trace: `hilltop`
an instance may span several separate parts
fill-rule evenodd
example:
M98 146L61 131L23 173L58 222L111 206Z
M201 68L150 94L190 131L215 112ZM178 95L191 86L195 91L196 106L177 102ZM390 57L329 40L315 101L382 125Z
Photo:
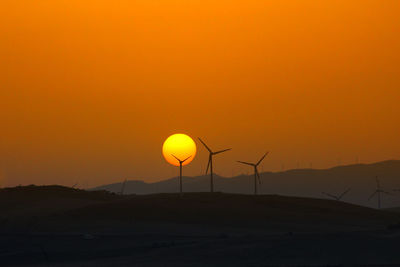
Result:
M4 188L0 189L0 217L7 218L41 216L52 213L86 206L92 204L112 201L121 198L117 195L106 191L88 191L72 188L57 185L41 186L30 185L28 186L20 186L9 188Z

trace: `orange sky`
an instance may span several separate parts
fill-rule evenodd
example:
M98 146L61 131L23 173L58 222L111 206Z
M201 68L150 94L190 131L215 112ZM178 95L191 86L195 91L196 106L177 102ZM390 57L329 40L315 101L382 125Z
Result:
M235 160L255 161L267 150L271 151L263 166L264 171L284 168L307 167L326 168L340 163L368 162L399 158L400 106L400 1L375 1L361 0L347 1L245 1L163 0L95 1L69 0L27 1L3 0L0 4L0 176L3 185L30 184L79 184L90 186L119 181L127 177L154 181L176 175L178 170L166 163L161 154L161 146L167 135L181 131L195 137L200 136L214 149L233 147L232 151L215 158L214 168L217 173L228 176L252 171L243 166L236 164ZM198 142L198 156L183 172L188 175L197 175L205 171L208 155Z

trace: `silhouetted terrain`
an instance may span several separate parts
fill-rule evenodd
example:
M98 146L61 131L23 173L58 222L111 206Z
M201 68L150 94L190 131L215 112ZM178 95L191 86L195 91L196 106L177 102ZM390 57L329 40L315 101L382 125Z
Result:
M386 211L400 213L400 207L391 207L393 208L389 208L385 209Z
M121 197L106 191L99 191L89 192L82 190L65 187L56 185L52 186L37 186L32 185L28 186L22 186L11 188L0 189L0 218L5 216L9 218L16 217L23 217L38 216L75 208L86 206L90 204L99 203L114 200Z
M382 195L382 207L393 207L400 206L400 192L392 191L395 189L400 189L400 161L394 160L368 164L361 164L345 166L341 166L329 169L320 170L312 169L302 169L290 170L282 172L265 172L261 173L262 184L259 187L260 194L275 194L293 196L319 198L327 198L321 192L327 192L332 194L339 195L347 189L351 188L348 194L344 196L343 201L347 202L377 208L377 198L368 201L369 196L373 193L376 188L375 176L379 177L382 186L384 190L388 191L393 195ZM154 183L148 183L141 181L127 181L125 189L125 194L143 194L166 193L173 193L177 192L178 186L178 177ZM226 178L215 175L215 190L220 192L246 194L253 194L253 175L243 175L230 178ZM209 192L209 176L199 176L197 177L184 177L183 182L183 189L187 192ZM96 187L95 190L106 190L118 193L121 191L121 183L112 184Z
M399 229L400 213L373 209L331 200L271 195L256 196L220 193L187 193L181 197L177 194L162 194L121 196L105 191L87 191L57 186L27 186L0 189L0 261L2 266L16 265L33 266L47 265L56 266L202 266L279 266L283 264L297 265L358 264L394 264L400 262L397 245L400 240Z
M380 227L384 227L400 218L398 214L383 210L377 210L332 200L270 195L251 196L247 195L219 193L186 193L181 197L177 194L159 194L122 196L104 191L88 191L57 186L28 186L24 187L6 188L0 190L0 217L3 223L3 229L7 228L8 221L12 227L27 221L34 220L37 228L41 225L57 224L64 221L103 221L144 222L162 222L184 224L197 224L213 226L256 227L271 231L288 231L292 230L301 231L313 231L333 229L348 230Z

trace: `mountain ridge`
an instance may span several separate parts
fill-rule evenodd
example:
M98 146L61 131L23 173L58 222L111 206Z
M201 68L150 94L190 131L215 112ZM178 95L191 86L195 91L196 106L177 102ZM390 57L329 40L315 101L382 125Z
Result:
M400 188L400 160L388 160L369 164L356 164L336 166L328 169L294 169L278 172L264 172L260 173L262 183L259 187L260 194L276 194L290 196L321 198L326 198L321 192L328 192L332 194L339 194L351 187L351 191L343 199L343 201L359 205L371 207L376 207L375 199L368 201L368 197L373 193L376 188L376 184L375 177L378 176L383 188L393 194L392 195L384 196L382 201L385 208L400 206L400 199L393 190ZM125 194L142 194L173 193L177 192L178 177L173 177L161 181L148 183L142 180L127 180L124 191ZM253 175L240 175L232 177L225 177L215 174L215 190L219 192L245 194L253 194ZM209 175L201 175L193 177L183 176L183 190L187 192L205 192L209 191ZM121 193L122 182L95 187L89 190L105 190L116 193Z

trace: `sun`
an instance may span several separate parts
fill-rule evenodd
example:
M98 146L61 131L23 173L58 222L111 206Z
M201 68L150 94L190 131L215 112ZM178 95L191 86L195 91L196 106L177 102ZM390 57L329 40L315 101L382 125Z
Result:
M175 166L179 166L179 162L175 157L180 158L178 159L183 160L189 157L182 165L186 165L190 163L194 158L196 154L196 145L192 138L185 134L177 133L179 134L174 134L170 136L165 140L162 148L162 152L164 157L167 162Z

